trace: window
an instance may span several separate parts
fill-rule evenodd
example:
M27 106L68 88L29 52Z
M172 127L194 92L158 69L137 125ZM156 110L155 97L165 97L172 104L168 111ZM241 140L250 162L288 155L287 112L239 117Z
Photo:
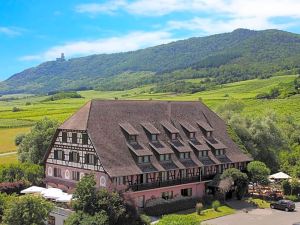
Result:
M180 153L179 156L180 159L189 159L190 157L190 152L186 152L184 153Z
M162 172L161 173L161 181L166 181L168 179L168 175L166 171Z
M77 143L77 133L72 133L72 143L75 144Z
M166 200L174 198L173 197L173 191L168 191L166 192L162 192L162 198Z
M181 179L184 178L188 177L187 176L187 172L184 168L183 170L180 170Z
M86 154L85 157L85 163L91 165L96 165L97 159L97 157L93 154Z
M63 143L67 143L67 132L62 132L62 141Z
M161 154L160 157L160 161L169 161L170 159L170 154Z
M211 136L211 132L208 132L206 133L208 138L209 137Z
M180 153L179 157L180 155L180 159L184 159L184 153Z
M186 189L181 189L181 195L185 197L188 197L192 196L192 188L188 188Z
M70 162L74 162L78 163L80 158L79 157L79 153L77 152L70 152L69 155L69 160Z
M190 134L190 139L194 139L195 137L195 133L193 132L191 133Z
M138 163L149 163L150 161L150 156L139 156L138 159Z
M54 150L54 159L59 160L64 160L64 152L61 150Z
M207 157L208 155L208 151L200 151L199 153L199 157Z
M156 134L152 134L151 136L151 140L155 142L156 140L157 142L157 135Z
M85 133L83 133L82 136L82 143L83 145L87 145L88 143L88 135Z
M184 158L185 156L185 160L186 159L190 158L190 154L191 153L187 152L183 154L185 154Z
M148 156L144 156L144 163L148 163L150 161L150 157Z
M76 171L72 171L72 180L77 181L81 180L80 179L80 172Z
M131 142L136 142L136 138L137 140L136 135L129 135L129 139L128 137L130 143Z
M59 168L54 168L54 177L61 177L61 169Z
M177 133L172 133L171 135L171 139L174 140L178 139L177 138Z

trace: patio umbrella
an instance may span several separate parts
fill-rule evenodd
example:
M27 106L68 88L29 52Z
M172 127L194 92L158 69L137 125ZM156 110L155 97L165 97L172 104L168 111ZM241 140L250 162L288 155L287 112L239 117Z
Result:
M56 199L56 202L66 202L67 203L71 201L73 196L72 194L68 194L64 193L65 194L60 197Z
M51 199L57 199L63 195L65 194L62 190L55 188L48 188L50 189L46 189L43 191L41 193L44 198Z
M32 186L28 188L21 191L22 194L29 194L36 193L40 193L46 189L46 188L36 186Z

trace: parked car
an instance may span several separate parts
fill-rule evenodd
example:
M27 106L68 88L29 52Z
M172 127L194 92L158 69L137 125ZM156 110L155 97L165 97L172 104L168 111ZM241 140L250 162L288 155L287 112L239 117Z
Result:
M271 203L270 206L272 209L277 209L284 210L288 212L289 211L293 211L295 208L295 203L289 200L280 200L274 203Z

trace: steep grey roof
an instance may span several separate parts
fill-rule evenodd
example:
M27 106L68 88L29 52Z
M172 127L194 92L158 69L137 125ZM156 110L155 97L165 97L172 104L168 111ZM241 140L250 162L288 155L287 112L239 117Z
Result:
M120 125L129 132L137 135L137 141L143 148L143 156L145 151L153 151L144 128L151 130L151 132L159 133L158 138L162 143L166 143L167 147L171 149L170 140L166 134L166 129L179 134L180 141L184 143L185 148L190 148L191 152L191 163L199 166L203 165L194 154L193 150L189 144L189 140L180 123L184 121L189 124L189 128L197 128L196 136L203 144L206 141L200 128L199 123L209 129L214 129L213 136L227 147L226 152L227 157L231 162L248 161L252 159L241 152L236 144L230 138L226 130L226 123L213 112L209 108L199 101L189 102L167 101L111 100L92 100L76 113L59 128L64 129L73 129L78 128L87 130L103 166L106 172L111 176L122 176L142 173L146 170L153 170L153 168L143 168L135 163L133 156ZM159 171L164 170L164 167L155 159L150 161L154 168ZM172 159L177 168L184 168L184 165L172 154ZM148 129L141 124L147 124ZM213 157L213 161L218 161ZM123 127L126 122L126 128ZM209 127L205 125L209 123ZM162 150L167 152L167 149Z

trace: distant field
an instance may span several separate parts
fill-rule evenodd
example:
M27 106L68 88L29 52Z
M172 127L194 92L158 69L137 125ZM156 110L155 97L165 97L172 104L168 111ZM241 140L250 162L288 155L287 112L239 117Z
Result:
M92 99L118 99L171 100L185 101L186 100L197 100L202 99L203 102L213 109L228 99L231 98L241 99L245 104L244 114L253 116L260 115L267 110L276 112L280 115L291 115L295 117L296 121L300 123L300 96L298 95L285 99L263 100L255 99L256 95L265 92L269 91L280 83L291 83L296 77L292 75L274 77L262 80L258 79L232 83L218 86L213 90L205 91L192 94L153 93L149 93L151 86L147 86L126 91L84 91L78 92L85 98L75 99L67 99L45 102L40 102L48 97L40 96L18 95L20 99L9 101L0 101L0 152L13 151L16 149L13 142L16 135L29 130L29 128L21 126L31 126L36 121L46 117L52 118L62 122L70 116L85 103ZM200 82L200 79L188 79L187 82ZM18 112L12 112L13 107L17 107L22 110ZM8 129L8 127L13 127L18 129ZM13 95L8 97L14 97Z
M3 153L15 151L17 149L14 143L14 142L16 135L23 133L27 133L31 130L30 129L29 127L22 127L20 128L14 128L0 129L0 154Z
M17 162L17 154L13 154L13 155L4 156L0 157L0 165L15 163Z

